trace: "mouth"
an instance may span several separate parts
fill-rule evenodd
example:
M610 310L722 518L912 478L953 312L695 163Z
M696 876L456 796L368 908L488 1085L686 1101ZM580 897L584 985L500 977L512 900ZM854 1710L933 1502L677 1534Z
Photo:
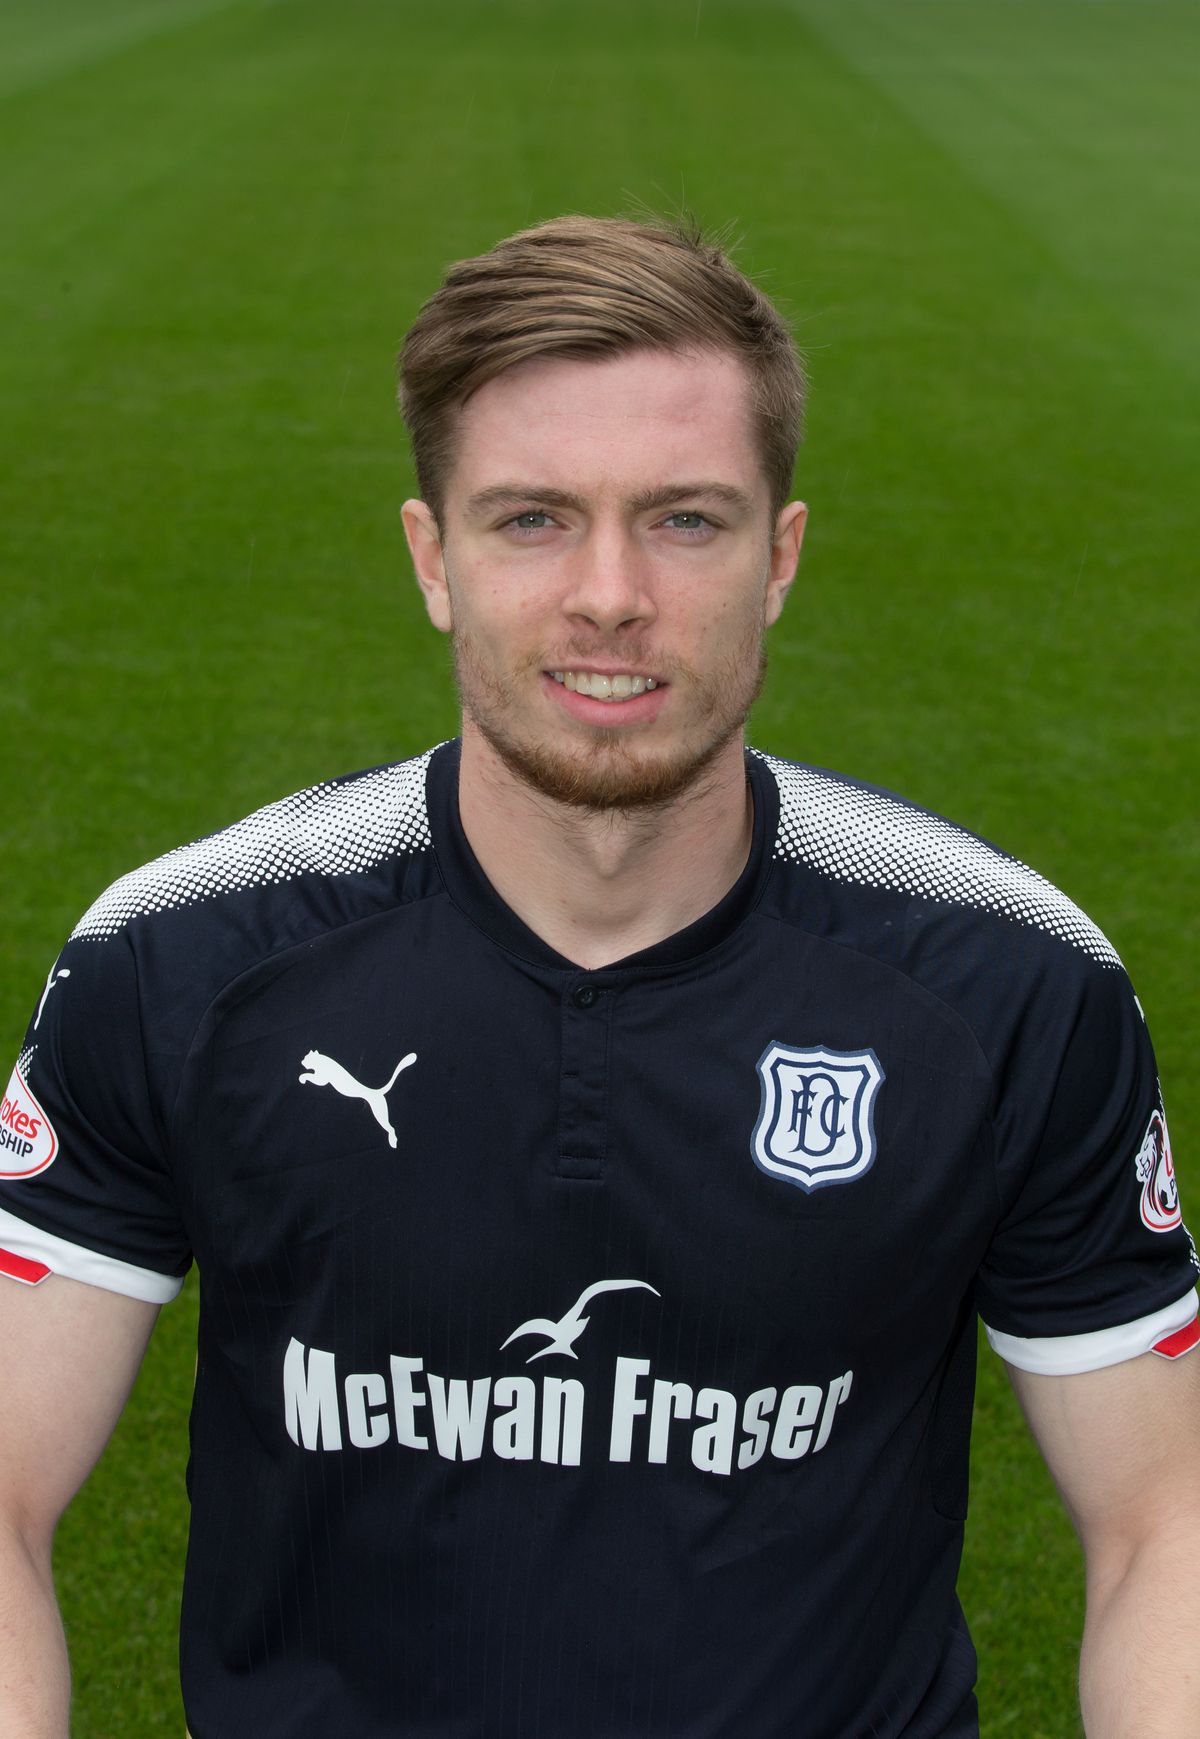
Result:
M624 702L664 686L658 678L627 672L605 673L582 670L554 670L548 673L554 681L571 692L604 702L615 703Z

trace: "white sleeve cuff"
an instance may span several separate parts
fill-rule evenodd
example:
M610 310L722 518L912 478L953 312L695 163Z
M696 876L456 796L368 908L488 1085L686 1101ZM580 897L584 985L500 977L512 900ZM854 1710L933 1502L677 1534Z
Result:
M164 1304L173 1300L182 1288L183 1280L133 1265L75 1244L40 1229L0 1208L0 1273L34 1286L53 1273L151 1303Z
M1200 1342L1197 1295L1194 1288L1172 1304L1138 1320L1087 1333L1056 1337L1023 1338L998 1331L984 1324L990 1346L1008 1363L1024 1371L1053 1375L1082 1373L1115 1364L1152 1352L1168 1358L1178 1358Z

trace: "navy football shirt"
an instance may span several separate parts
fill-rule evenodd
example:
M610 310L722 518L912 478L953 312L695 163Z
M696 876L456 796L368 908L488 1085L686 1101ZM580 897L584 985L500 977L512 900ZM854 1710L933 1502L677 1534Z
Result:
M977 1311L1003 1358L1027 1370L1074 1373L1154 1350L1173 1357L1196 1341L1195 1255L1180 1214L1151 1044L1126 975L1106 939L1067 898L1023 865L937 817L856 782L749 752L755 835L746 870L721 903L685 930L604 970L583 971L555 953L497 899L457 819L457 744L416 760L315 787L120 880L85 915L45 983L0 1116L0 1268L31 1285L52 1272L164 1303L198 1263L202 1319L188 1480L192 1511L182 1633L183 1692L193 1739L479 1739L744 1739L966 1739L975 1734L974 1655L954 1594L965 1511Z

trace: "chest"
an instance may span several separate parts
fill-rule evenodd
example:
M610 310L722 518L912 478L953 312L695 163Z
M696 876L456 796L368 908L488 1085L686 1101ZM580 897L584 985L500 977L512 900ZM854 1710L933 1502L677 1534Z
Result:
M696 1334L710 1317L732 1341L817 1343L836 1327L860 1341L893 1330L896 1313L953 1315L986 1242L995 1208L986 1132L988 1077L970 1033L940 1004L889 968L765 924L683 971L571 973L521 963L443 911L392 930L382 925L290 957L245 980L213 1013L194 1050L177 1119L185 1206L202 1271L271 1315L302 1318L309 1337L350 1316L363 1339L427 1330L451 1362L499 1346L515 1323L537 1315L549 1321L594 1283L636 1279L616 1308L658 1335Z

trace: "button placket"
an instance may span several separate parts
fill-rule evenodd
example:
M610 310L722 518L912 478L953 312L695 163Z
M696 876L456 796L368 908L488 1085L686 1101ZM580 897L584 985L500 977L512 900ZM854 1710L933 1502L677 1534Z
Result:
M609 1115L609 1081L610 1029L615 987L587 981L577 981L564 992L561 1008L561 1068L557 1176L582 1181L598 1181L603 1178Z

